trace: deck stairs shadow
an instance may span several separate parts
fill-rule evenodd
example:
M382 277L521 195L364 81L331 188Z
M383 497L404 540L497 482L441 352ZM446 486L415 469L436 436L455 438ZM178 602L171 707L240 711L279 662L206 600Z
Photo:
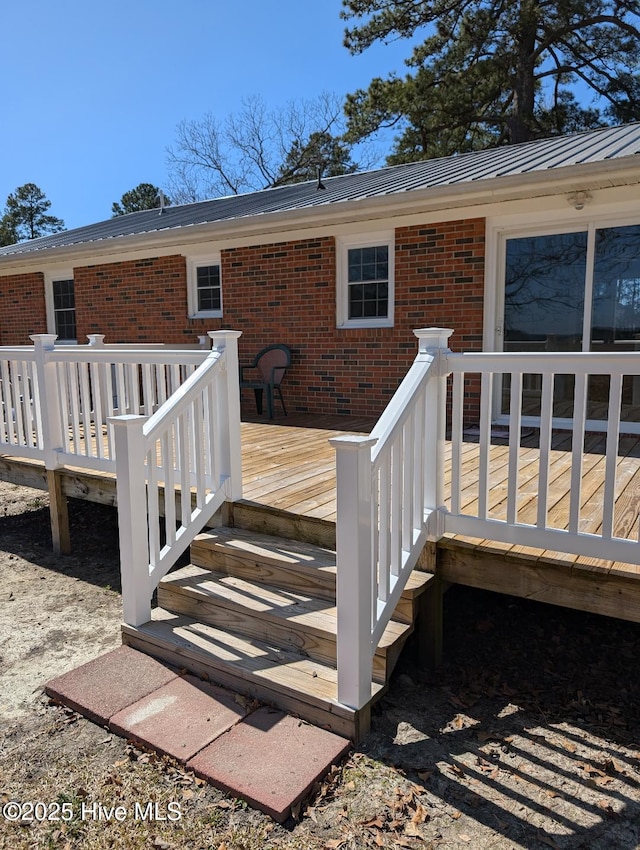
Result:
M335 585L336 581L336 552L310 543L237 528L222 527L200 534L191 545L189 564L170 573L158 584L158 607L152 610L152 620L140 626L123 625L123 643L249 696L274 705L305 720L358 741L368 730L371 703L358 711L337 702ZM375 652L373 665L372 702L383 694L401 651L415 624L419 598L433 577L428 573L414 571Z

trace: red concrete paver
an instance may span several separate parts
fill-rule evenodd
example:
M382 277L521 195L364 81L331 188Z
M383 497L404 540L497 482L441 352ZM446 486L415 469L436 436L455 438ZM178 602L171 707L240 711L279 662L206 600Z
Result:
M263 708L254 712L229 731L215 740L190 760L186 766L199 776L224 791L243 798L281 823L289 817L291 808L309 792L316 780L323 776L330 766L348 750L350 742L328 731L309 725L298 719L268 708Z
M164 664L127 646L122 646L48 682L45 686L45 692L56 701L69 706L94 722L105 725L113 715L178 677L176 671Z
M182 762L186 761L245 717L248 711L235 698L235 694L192 676L177 678L121 711L111 718L109 725L115 733L170 756Z

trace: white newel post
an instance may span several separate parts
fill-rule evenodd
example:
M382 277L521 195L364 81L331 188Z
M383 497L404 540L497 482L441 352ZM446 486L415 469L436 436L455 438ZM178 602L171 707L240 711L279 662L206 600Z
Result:
M444 474L446 427L447 379L448 373L446 356L450 351L447 340L455 332L451 329L435 328L414 329L414 333L418 340L418 357L425 356L434 358L436 373L429 383L426 394L425 417L425 432L427 443L425 454L425 486L424 503L426 508L432 510L429 523L429 540L438 540L443 534L442 512L444 508Z
M219 424L219 436L223 443L222 458L228 458L229 466L223 473L229 476L228 481L227 498L231 501L236 501L242 498L241 424L238 349L238 340L243 332L231 330L220 330L207 333L212 341L212 350L224 353L225 367L222 380L217 385L222 394L218 407L222 415Z
M145 464L146 458L143 429L147 417L134 415L124 415L108 419L114 428L117 498L123 606L123 620L130 625L137 626L151 620L151 593L149 575L149 552Z
M337 581L336 590L337 612L337 646L338 702L356 709L363 707L371 699L371 687L373 652L372 643L373 570L372 557L372 503L371 448L377 441L368 437L344 436L329 440L336 452L337 490Z
M54 344L58 334L36 334L29 337L34 343L36 372L38 384L38 392L36 401L40 409L45 468L50 471L57 467L57 451L61 449L63 445L62 420L58 379L57 364L48 358L48 354L54 351Z

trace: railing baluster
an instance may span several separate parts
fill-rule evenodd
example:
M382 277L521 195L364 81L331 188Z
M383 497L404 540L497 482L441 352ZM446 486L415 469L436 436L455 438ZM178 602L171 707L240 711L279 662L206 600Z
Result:
M202 401L202 397L200 394L194 401L191 408L192 412L193 431L195 452L194 459L194 471L196 475L196 503L199 508L203 507L205 498L204 459L204 414Z
M410 551L413 540L413 499L414 489L413 485L414 461L414 424L412 416L409 416L404 428L403 435L402 467L403 471L402 498L402 540L401 547L403 551Z
M582 492L582 473L586 414L588 374L575 374L572 440L572 456L569 522L569 531L573 534L579 533Z
M464 381L465 377L464 372L455 372L453 376L452 395L452 419L451 442L451 482L450 486L451 498L451 511L454 515L459 513L461 509L460 498L461 476L461 451L463 436L463 403Z
M149 566L154 569L160 562L160 530L159 523L160 519L159 500L159 469L158 452L161 452L161 444L159 440L153 440L149 446L146 456L147 478L147 504L149 551Z
M89 365L83 362L78 364L79 376L79 384L82 426L84 434L84 455L92 458L95 454L92 444L91 437L91 396L89 388Z
M128 410L132 413L139 415L141 413L140 392L140 385L138 364L130 363L127 370L128 398Z
M510 390L509 452L507 510L507 522L513 524L517 522L518 506L519 469L522 401L522 372L513 372L509 374L511 378Z
M23 403L24 431L25 445L32 448L34 444L33 409L32 384L31 386L29 363L26 361L21 361L21 369L23 389Z
M11 443L10 430L12 426L11 405L11 386L9 378L8 364L8 360L2 359L0 362L0 442Z
M103 424L105 420L103 413L103 394L100 376L100 364L93 362L90 365L90 382L93 412L93 420L94 434L96 442L96 456L102 460L105 456L105 450L103 428Z
M176 522L174 458L173 440L174 432L174 427L165 431L161 439L163 464L164 492L164 503L166 538L167 545L170 546L174 544L176 537Z
M390 559L391 573L399 576L402 560L402 503L403 475L402 460L403 450L402 439L403 435L401 430L391 448L391 550Z
M119 362L115 364L116 378L115 382L117 394L117 399L116 403L119 416L120 415L128 415L128 410L124 366L125 364Z
M380 565L380 570L384 569L387 576L389 576L392 544L391 539L391 500L390 496L391 486L391 456L387 452L383 457L379 473L379 533L378 558Z
M611 538L614 533L614 527L616 492L616 478L618 449L619 443L623 377L621 373L611 374L609 393L609 403L607 427L605 475L602 533L603 538Z
M191 515L191 486L189 460L190 452L189 444L190 442L190 436L188 426L188 419L185 413L177 418L177 433L179 441L178 451L179 455L180 488L181 492L181 521L183 526L188 527Z
M479 450L478 495L478 516L482 519L486 519L488 514L489 480L489 465L491 442L491 416L493 373L483 372L481 378L480 421Z
M554 377L553 373L545 372L542 377L542 396L540 430L538 495L537 516L537 527L543 529L547 526L549 474L552 428Z
M14 387L13 408L15 412L14 416L16 429L16 437L18 445L25 445L24 435L22 378L21 370L19 361L11 361L11 380Z
M424 499L425 467L425 394L422 390L416 400L414 415L415 419L413 445L413 490L412 499L413 503L412 520L412 528L414 533L422 528L424 521L424 514L425 504Z

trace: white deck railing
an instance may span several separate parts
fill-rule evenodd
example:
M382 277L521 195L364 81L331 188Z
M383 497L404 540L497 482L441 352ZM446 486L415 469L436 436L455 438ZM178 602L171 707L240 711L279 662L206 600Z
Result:
M640 376L639 353L449 353L446 356L447 369L453 373L451 445L452 444L450 510L443 514L445 532L640 565L640 546L637 537L634 540L614 534L623 384L624 376ZM606 446L603 461L603 483L598 497L585 499L582 485L587 421L589 376L608 376ZM569 511L555 511L550 487L554 452L552 448L554 385L559 380L574 385L570 396L571 453L562 452L569 462L563 474L568 485ZM541 375L539 445L536 453L535 492L523 485L530 477L520 472L524 462L520 443L523 416L523 375ZM510 382L508 450L505 469L499 471L500 480L507 480L506 491L493 495L494 465L505 466L504 450L498 455L491 441L493 389L506 376ZM470 470L464 464L464 376L480 377L479 462ZM522 518L526 505L528 521Z
M640 565L639 530L633 539L615 533L615 509L621 423L623 377L640 375L639 353L453 353L446 347L451 331L440 329L415 331L420 341L417 359L369 437L344 437L331 440L337 452L337 519L338 701L358 709L370 700L373 653L426 540L436 540L448 533ZM587 415L589 376L608 375L608 414L602 488L595 498L584 498L585 435L589 422ZM569 494L569 511L552 511L551 480L554 452L552 448L554 383L557 375L573 384L570 453L564 452L564 476ZM539 444L533 451L536 470L520 475L526 452L521 445L524 375L541 375L540 416L531 421L539 430ZM492 445L493 389L506 377L510 381L508 450ZM474 397L480 387L478 436L464 441L465 376L474 382ZM444 446L448 399L451 403L451 479L445 487ZM495 491L495 483L505 481L507 486ZM450 397L447 392L448 376L452 375ZM532 499L536 510L531 522ZM523 519L525 504L529 521Z
M452 331L436 329L414 331L419 340L419 351L414 363L369 437L346 436L329 440L337 451L337 641L338 701L358 709L370 700L373 652L391 617L409 576L428 538L439 537L438 509L443 503L446 377L442 370L442 355Z
M132 625L140 625L151 618L151 597L157 584L225 500L237 500L242 496L240 433L240 408L237 345L238 331L212 332L213 349L204 362L152 416L126 415L113 418L117 463L117 489L124 621Z
M170 397L206 358L208 351L193 349L176 350L162 345L104 345L103 335L91 335L89 345L55 346L56 335L42 334L33 336L34 346L0 348L0 453L44 460L47 469L54 469L65 464L94 470L115 471L112 417L125 414L151 414Z
M213 350L175 349L160 345L104 345L102 335L92 335L87 346L54 346L56 335L34 335L32 347L0 348L0 454L41 460L49 471L64 465L116 473L124 615L126 622L137 625L150 619L150 599L156 585L224 501L241 498L240 408L237 345L238 331L210 332Z

